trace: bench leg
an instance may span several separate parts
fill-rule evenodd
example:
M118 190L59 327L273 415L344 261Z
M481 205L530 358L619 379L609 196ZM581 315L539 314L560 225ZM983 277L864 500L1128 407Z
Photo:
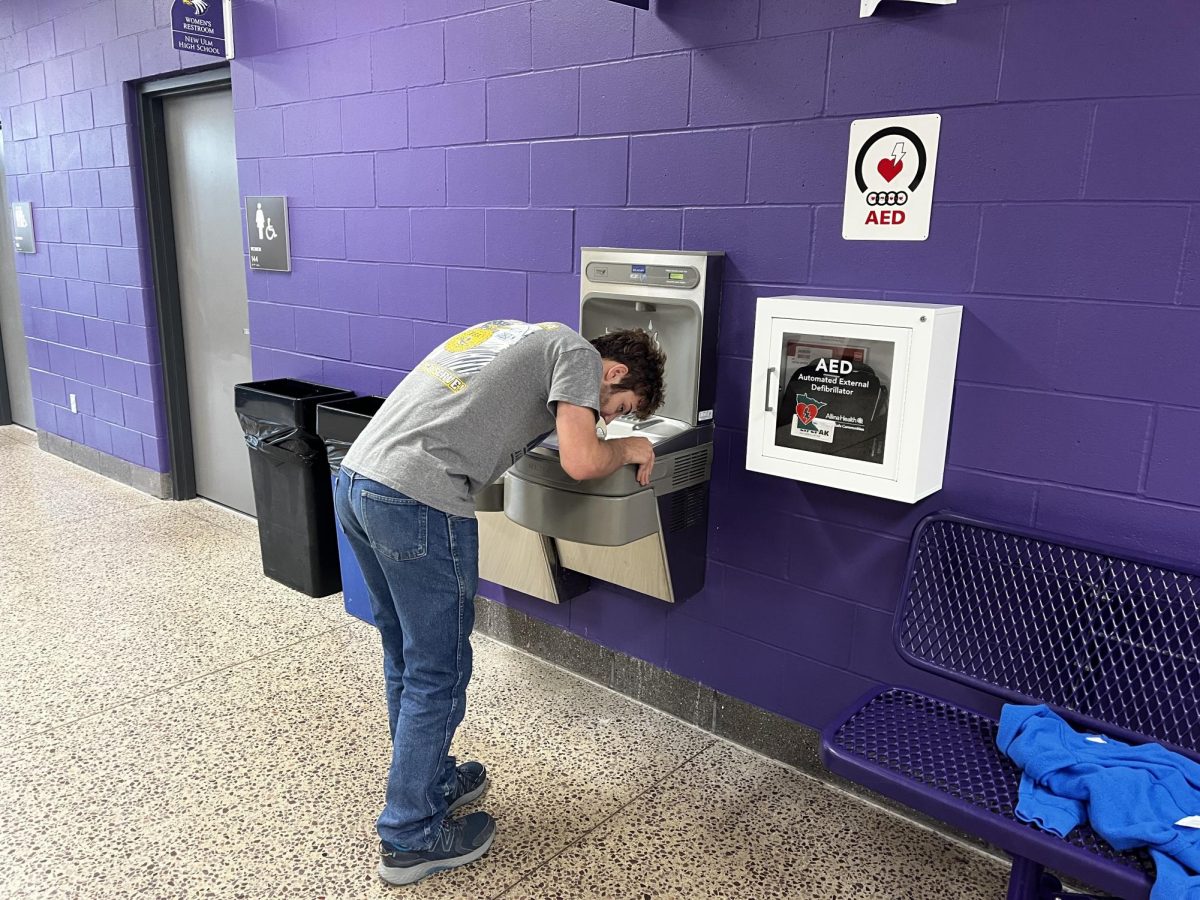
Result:
M1006 900L1044 900L1043 865L1023 857L1014 856L1013 858Z
M1078 894L1064 892L1062 883L1054 876L1045 872L1042 865L1026 858L1013 856L1012 866L1006 900L1102 900L1090 894Z

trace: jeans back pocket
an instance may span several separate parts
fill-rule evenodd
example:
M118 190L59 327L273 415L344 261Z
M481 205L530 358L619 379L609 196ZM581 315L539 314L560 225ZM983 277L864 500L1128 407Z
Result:
M426 557L428 550L428 507L418 501L407 498L392 497L361 490L361 523L373 549L377 554L396 561L411 560Z

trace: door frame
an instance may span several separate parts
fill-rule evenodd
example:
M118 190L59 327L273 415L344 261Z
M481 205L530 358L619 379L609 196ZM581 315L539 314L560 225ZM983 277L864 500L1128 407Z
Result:
M14 406L10 394L11 386L7 373L7 364L2 345L0 345L0 426L14 424L13 411ZM5 200L5 207L0 213L6 217L11 214L11 207L7 202L8 195L6 189L1 193ZM14 249L11 245L0 248L0 252L14 254ZM18 288L17 303L19 309L21 305L20 293ZM6 142L0 141L0 147L6 146ZM5 123L0 123L0 130L3 130ZM26 338L23 332L22 339Z
M197 497L195 465L179 280L165 122L164 101L181 96L231 88L231 76L227 63L139 85L137 98L148 243L158 324L160 356L162 367L171 479L171 500L185 500Z
M0 351L0 426L15 424L12 413L12 405L9 392L10 388L7 376L7 367L4 354Z
M7 363L0 344L0 426L14 424L13 414L13 407L10 396L10 386L7 375ZM4 248L2 252L10 252L8 248ZM17 302L20 303L20 297Z

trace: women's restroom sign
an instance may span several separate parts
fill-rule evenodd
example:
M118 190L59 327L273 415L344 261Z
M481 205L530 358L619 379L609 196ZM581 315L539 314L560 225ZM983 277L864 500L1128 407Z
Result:
M250 268L272 271L290 271L290 243L287 219L287 198L283 196L246 196L245 203Z
M234 59L232 0L172 0L172 44L175 49L229 59Z
M851 125L843 221L843 238L847 240L920 241L928 239L941 117L937 114L857 120Z

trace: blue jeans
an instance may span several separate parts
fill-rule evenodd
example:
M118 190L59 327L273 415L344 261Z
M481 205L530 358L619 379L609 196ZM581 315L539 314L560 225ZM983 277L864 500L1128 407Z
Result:
M464 715L467 685L472 672L471 634L478 577L478 529L476 519L445 514L343 467L337 477L334 499L337 516L364 574L375 620L382 639L388 710L393 746L384 810L376 823L381 840L394 849L423 850L432 847L447 811L447 796L455 783L455 759L449 754L452 738Z

